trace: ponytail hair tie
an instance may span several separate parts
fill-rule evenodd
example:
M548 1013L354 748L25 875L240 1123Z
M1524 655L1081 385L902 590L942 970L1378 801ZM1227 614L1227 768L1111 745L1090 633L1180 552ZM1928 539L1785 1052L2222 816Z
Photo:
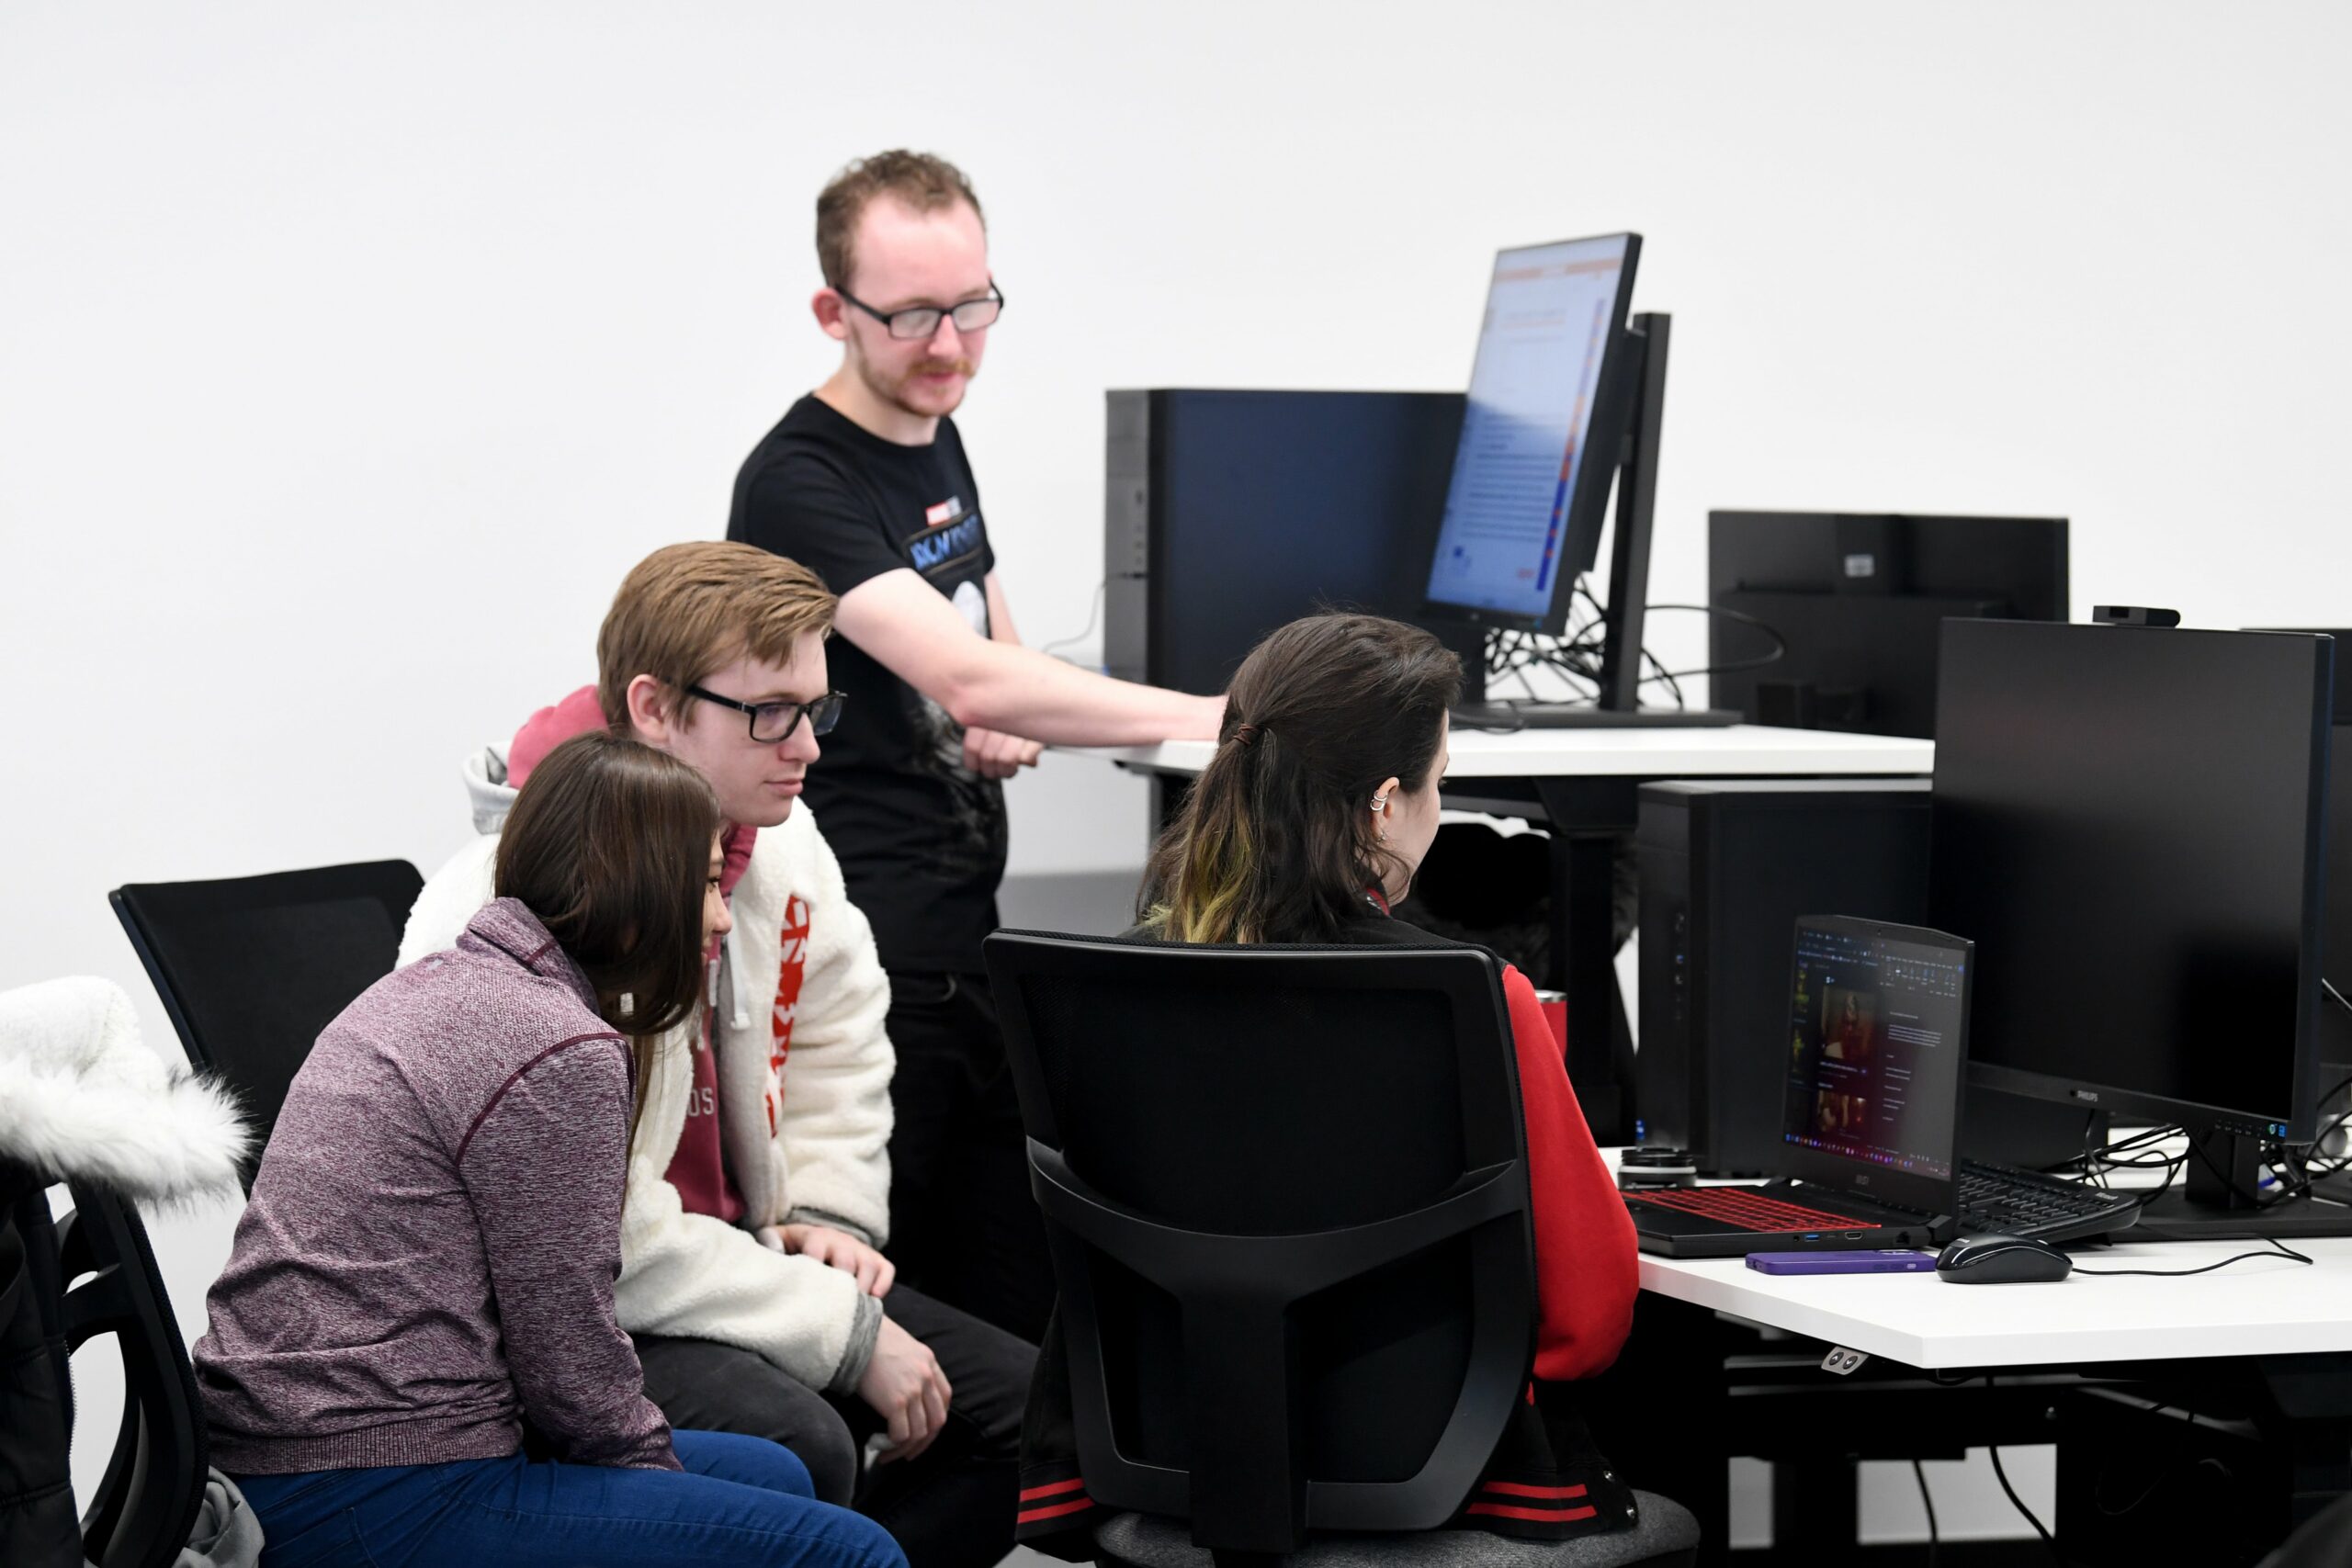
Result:
M1259 727L1252 723L1244 723L1237 727L1231 738L1234 741L1246 748L1253 744L1259 731Z

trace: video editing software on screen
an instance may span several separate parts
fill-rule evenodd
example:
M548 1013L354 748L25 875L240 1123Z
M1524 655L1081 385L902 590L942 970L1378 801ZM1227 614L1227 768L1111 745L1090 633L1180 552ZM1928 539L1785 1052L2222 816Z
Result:
M1954 951L1851 935L1800 925L1791 1019L1784 1141L1943 1180L1950 1178L1964 1044L1961 1035L1964 960Z

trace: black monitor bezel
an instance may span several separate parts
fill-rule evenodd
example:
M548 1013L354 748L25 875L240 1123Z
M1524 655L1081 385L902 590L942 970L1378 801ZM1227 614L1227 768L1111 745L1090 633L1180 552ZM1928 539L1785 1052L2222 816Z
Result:
M1544 612L1532 615L1453 603L1430 596L1427 586L1444 536L1445 511L1441 506L1421 570L1421 616L1495 629L1564 635L1572 615L1577 584L1594 568L1634 402L1632 367L1639 363L1630 332L1630 308L1643 243L1640 232L1619 231L1498 248L1495 265L1513 253L1623 238L1626 247L1587 434L1587 459L1580 467L1564 522L1558 571ZM1487 296L1491 300L1492 267Z
M2284 1117L2189 1100L2082 1078L1970 1060L1969 1085L2080 1109L2180 1126L2192 1133L2221 1132L2307 1143L2316 1133L2321 1068L2319 1055L2325 851L2324 840L2332 709L2333 638L2299 633L2075 624L2080 630L2093 635L2189 637L2302 636L2312 644L2313 675L2312 773L2307 798L2306 831L2312 848L2304 870L2290 1103ZM1957 627L1978 628L2014 624L2047 628L2052 622L1952 621L1945 622L1939 670L1949 667L1944 656Z
M1963 1072L1956 1087L1950 1176L1940 1179L1875 1165L1788 1140L1784 1100L1779 1140L1781 1175L1815 1186L1938 1216L1955 1213L1957 1187L1966 1131L1968 1081L1965 1072L1976 964L1974 942L1939 930L1849 917L1808 916L1792 922L1788 969L1790 996L1793 996L1803 932L1809 928L1849 938L1894 942L1956 951L1962 964L1960 1048ZM1776 1048L1785 1036L1776 1033Z

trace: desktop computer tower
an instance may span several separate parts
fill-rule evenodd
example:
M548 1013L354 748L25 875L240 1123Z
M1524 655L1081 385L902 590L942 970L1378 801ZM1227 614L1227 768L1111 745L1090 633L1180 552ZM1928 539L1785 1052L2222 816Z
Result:
M1222 692L1241 659L1272 629L1323 608L1363 610L1428 626L1463 658L1472 696L1483 681L1483 627L1425 620L1420 610L1463 417L1463 394L1156 389L1106 392L1104 669L1114 676L1205 695Z
M1636 1103L1643 1142L1688 1148L1702 1173L1756 1175L1774 1170L1781 1143L1794 923L1801 916L1838 915L1924 925L1929 900L1931 786L1927 779L1664 781L1640 787L1636 835L1640 893ZM2084 1112L1972 1087L1962 1112L1963 1153L1994 1163L2038 1168L2081 1154L2086 1131Z

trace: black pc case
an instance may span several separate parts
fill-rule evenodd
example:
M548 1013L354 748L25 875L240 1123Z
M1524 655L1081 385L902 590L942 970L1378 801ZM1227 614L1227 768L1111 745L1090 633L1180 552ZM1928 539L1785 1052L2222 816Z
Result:
M1767 1175L1781 1136L1794 922L1802 916L1838 915L1904 924L1924 924L1928 908L1931 784L1928 779L1668 780L1641 786L1636 835L1640 883L1637 1088L1642 1142L1687 1148L1703 1174ZM2085 1112L1970 1088L1962 1153L1979 1160L2038 1169L2080 1154L2086 1133Z

